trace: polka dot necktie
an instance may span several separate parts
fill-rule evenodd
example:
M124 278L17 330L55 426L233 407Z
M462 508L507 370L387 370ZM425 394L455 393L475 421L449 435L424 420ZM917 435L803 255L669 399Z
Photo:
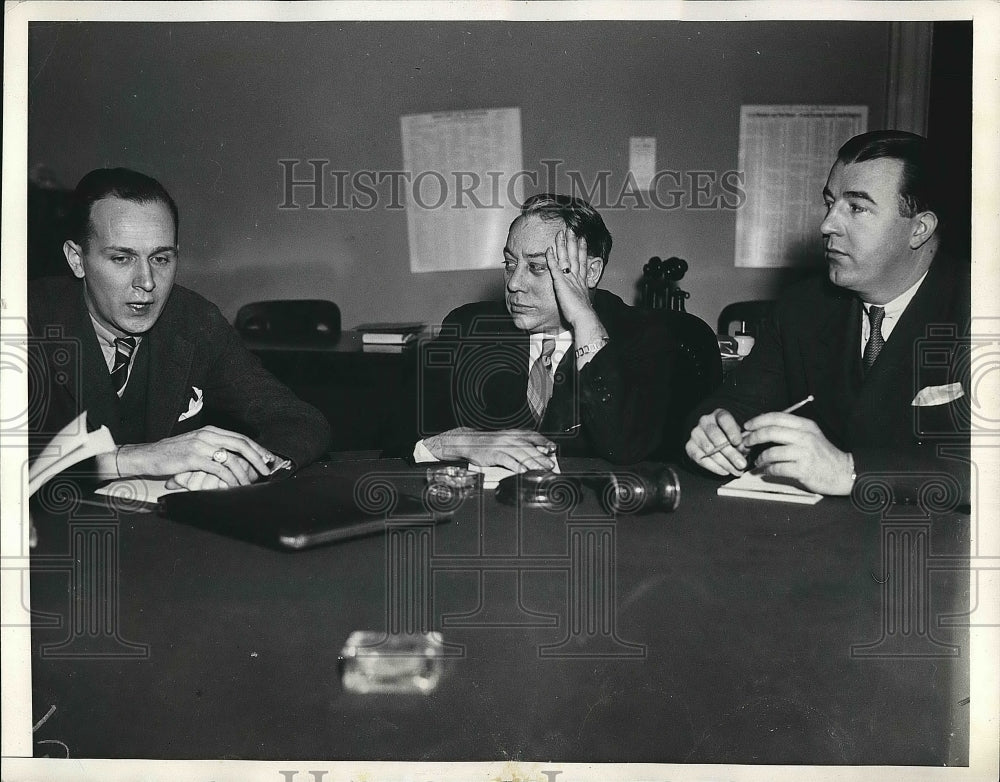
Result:
M870 369L875 362L884 346L885 342L881 331L881 327L884 317L885 312L883 307L873 305L868 308L868 315L870 326L870 335L863 354L863 363L866 370Z

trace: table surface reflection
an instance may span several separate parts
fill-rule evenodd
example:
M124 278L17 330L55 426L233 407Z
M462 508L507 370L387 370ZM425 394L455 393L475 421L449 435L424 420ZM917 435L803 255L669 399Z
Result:
M588 490L575 504L553 511L502 506L490 490L467 498L449 522L396 525L390 532L296 553L270 550L158 516L69 502L38 517L40 542L31 559L33 723L57 706L34 737L61 741L73 757L415 760L493 760L945 765L968 764L969 640L960 617L969 610L968 570L953 566L968 556L969 518L946 507L894 509L876 491L863 503L833 497L811 507L716 496L717 481L681 471L682 500L677 512L611 518ZM430 695L356 695L342 689L337 655L351 631L423 627L441 631L450 652L439 687ZM390 459L329 463L330 473L355 478L382 476L402 491L419 492L424 471ZM584 460L565 460L568 473L602 465ZM53 744L36 745L36 755L51 755Z

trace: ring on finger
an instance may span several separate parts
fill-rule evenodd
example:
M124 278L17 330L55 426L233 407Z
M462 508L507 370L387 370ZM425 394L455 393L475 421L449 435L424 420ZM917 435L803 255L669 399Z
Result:
M571 268L567 267L563 267L565 268L562 268L562 273L565 274L570 274L571 272Z
M224 464L228 458L228 451L223 448L218 448L212 455L212 460L220 464Z

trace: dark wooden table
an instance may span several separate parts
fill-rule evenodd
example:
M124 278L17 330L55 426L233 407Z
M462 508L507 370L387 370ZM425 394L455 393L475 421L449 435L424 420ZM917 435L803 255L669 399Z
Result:
M614 761L726 763L959 765L968 764L969 639L960 622L938 621L968 611L969 518L929 495L937 507L890 508L876 489L856 501L829 497L814 507L717 497L713 480L681 472L682 500L677 512L610 518L588 490L573 508L554 512L501 505L489 491L466 500L449 523L412 527L294 554L270 550L149 513L117 512L67 499L36 513L41 543L33 553L33 723L58 706L34 737L62 741L73 757L307 759ZM343 690L337 655L352 630L382 630L406 616L441 632L451 651L440 686L430 695L356 695ZM349 461L316 468L359 479L383 478L402 491L420 491L423 472L397 461ZM565 460L568 473L595 466L592 462ZM53 754L53 745L36 745L36 754Z

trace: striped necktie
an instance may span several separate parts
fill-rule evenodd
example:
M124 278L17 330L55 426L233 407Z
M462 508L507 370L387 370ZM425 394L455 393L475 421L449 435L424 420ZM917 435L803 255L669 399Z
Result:
M552 357L555 347L555 339L547 337L543 339L541 353L532 366L529 373L527 396L528 402L537 423L541 421L547 404L552 393L553 385L551 368L552 364Z
M881 330L881 326L883 321L885 312L883 307L871 305L868 310L868 315L870 326L870 335L863 354L863 363L866 370L870 369L878 357L885 344Z
M122 337L114 339L115 349L114 363L111 372L111 379L117 395L121 396L127 382L131 358L138 342L135 337Z

